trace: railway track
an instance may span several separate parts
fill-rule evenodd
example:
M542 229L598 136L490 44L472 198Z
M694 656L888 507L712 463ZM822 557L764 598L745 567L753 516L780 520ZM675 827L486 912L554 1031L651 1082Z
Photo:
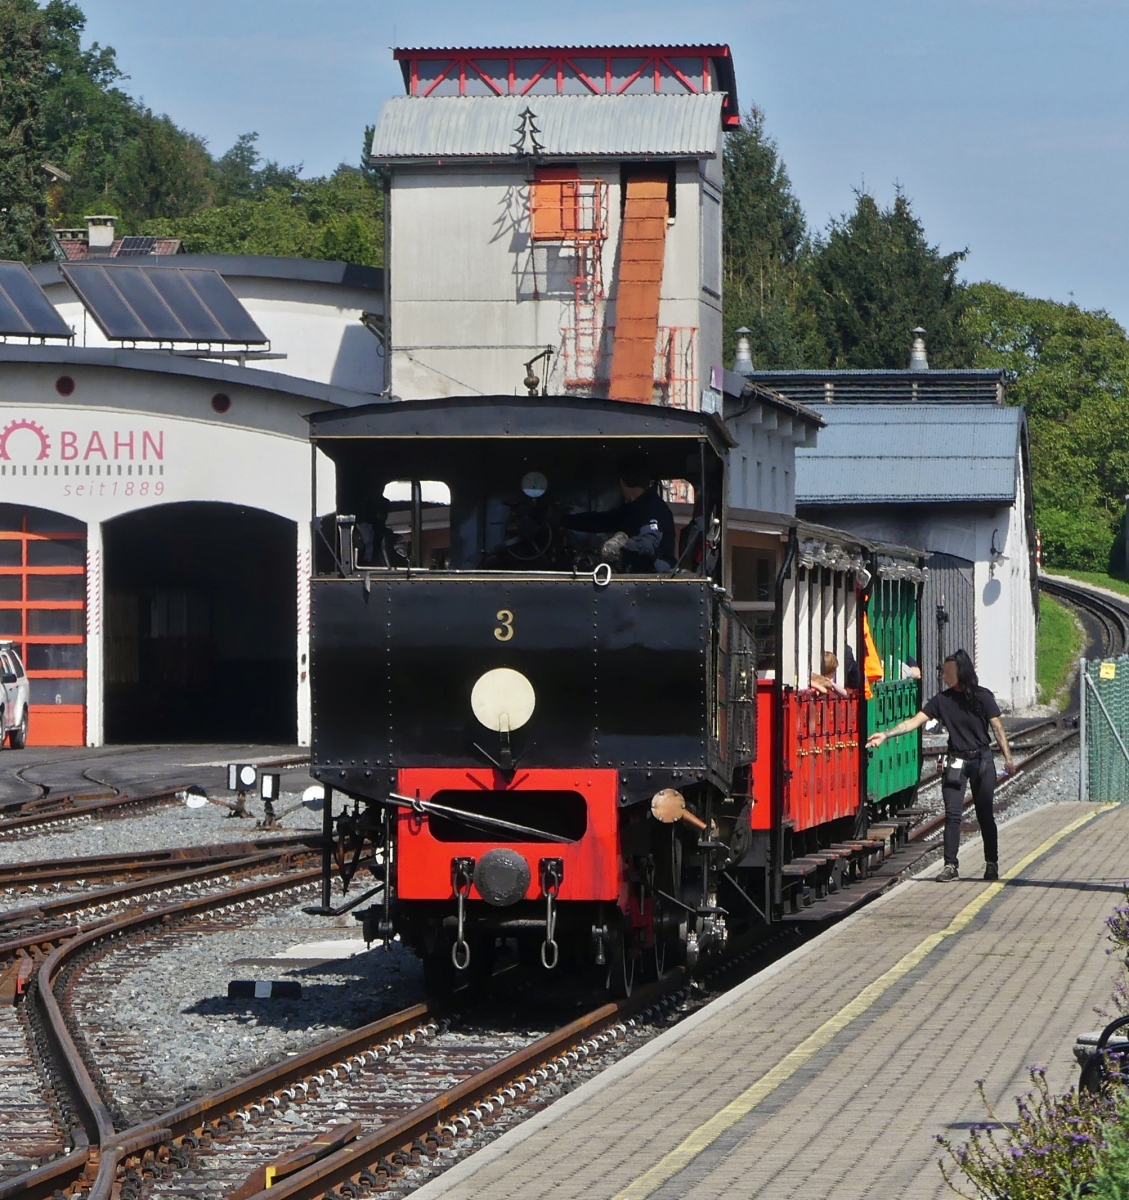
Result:
M72 1152L0 1185L0 1198L50 1196L59 1191L90 1197L147 1195L216 1197L259 1192L267 1183L261 1168L286 1154L294 1175L284 1182L290 1195L321 1195L334 1186L369 1186L429 1156L515 1101L533 1100L538 1088L623 1037L634 1015L666 1003L686 985L680 971L620 1003L604 1005L548 1034L517 1033L478 1026L456 1027L431 1004L417 1005L311 1049L150 1120L124 1127L111 1093L138 1066L139 1054L111 1047L109 1070L96 1064L82 1033L88 1026L73 998L74 976L101 947L171 921L183 922L207 912L211 921L231 906L309 884L318 874L311 870L140 914L134 913L63 943L41 963L29 1001L42 1055L51 1069L61 1125L69 1128ZM27 1135L43 1142L42 1128Z
M128 944L130 939L149 937L192 924L206 916L213 926L243 922L272 898L313 885L321 873L318 868L283 869L282 851L269 856L252 856L245 866L263 876L234 886L214 886L170 903L158 903L167 897L151 892L142 905L120 915L107 915L87 925L54 931L19 948L4 977L8 981L14 973L27 985L18 1019L25 1037L30 1039L30 1051L48 1085L48 1108L54 1112L57 1129L54 1141L68 1146L68 1154L0 1183L0 1196L49 1196L78 1182L91 1155L115 1137L109 1104L114 1103L94 1081L101 1074L70 1007L77 976L99 956ZM39 1147L42 1157L55 1152L39 1121L22 1141L29 1152ZM17 1112L3 1112L6 1134L20 1127L26 1112L17 1106ZM15 1049L12 1021L0 1021L0 1045ZM0 1103L12 1103L11 1089L0 1074ZM218 875L224 868L212 868L211 884L231 883ZM17 1064L29 1057L26 1049Z
M0 840L40 833L49 828L62 828L81 821L114 819L132 815L139 809L178 803L184 788L192 784L192 780L144 792L128 792L117 786L84 773L91 780L91 789L54 794L49 786L23 778L23 773L32 767L26 767L16 773L28 786L37 788L41 794L30 799L0 802ZM308 755L298 755L260 761L261 768L278 769L308 763Z
M1108 658L1121 656L1129 650L1129 596L1124 604L1081 585L1073 585L1041 575L1039 579L1039 588L1049 595L1064 600L1075 607L1083 610L1097 622L1101 632L1102 644L1101 655Z
M0 1185L0 1197L70 1195L77 1198L222 1197L263 1200L354 1196L395 1187L400 1176L455 1155L459 1139L497 1121L512 1123L546 1101L557 1080L626 1037L686 991L681 971L639 990L628 1000L600 1007L550 1033L516 1032L447 1017L433 1004L417 1005L303 1052L174 1109L134 1122L113 1097L137 1075L145 1040L108 1046L97 1063L84 1042L96 1010L76 1000L76 980L97 954L151 931L172 927L190 931L198 917L214 921L239 904L314 882L319 872L312 868L118 915L102 912L94 925L65 934L40 958L24 1008L41 1064L51 1078L58 1120L53 1128L40 1113L23 1113L17 1144L29 1158L53 1152L59 1157ZM10 1023L0 1022L0 1048L15 1086L27 1081L30 1057L20 1052ZM1073 730L1034 749L1021 765L1028 774L1063 748ZM144 894L166 876L101 891ZM224 864L205 864L188 871L221 884ZM912 841L929 836L929 819L910 832ZM250 854L237 862L249 870L264 865ZM0 1072L0 1105L12 1090ZM1054 732L1049 724L1029 731L1032 739ZM301 851L293 844L273 850L277 856ZM66 1133L70 1150L60 1155Z
M76 999L76 981L107 948L169 928L190 930L198 920L222 921L226 912L317 880L315 867L229 886L234 872L265 872L317 847L318 837L298 835L268 841L1 867L0 887L28 890L35 902L0 915L0 958L16 956L30 989L22 1007L0 1008L0 1115L48 1076L55 1117L26 1105L8 1125L8 1142L27 1163L56 1156L19 1176L0 1181L0 1197L65 1195L101 1200L160 1197L336 1198L386 1190L414 1168L454 1155L457 1139L544 1104L557 1079L623 1039L686 993L686 978L678 971L622 1001L602 1006L550 1033L489 1029L426 1004L416 1005L312 1048L179 1107L142 1120L115 1103L114 1094L135 1071L145 1044L113 1047L115 1067L97 1064L84 1041L92 1010ZM1028 727L1012 739L1022 758L1017 775L1000 784L1006 805L1011 790L1068 747L1078 733L1055 718ZM943 823L943 813L927 813L907 832L910 843L927 844ZM1104 616L1111 646L1129 647L1129 613ZM118 884L56 899L41 892L79 881Z
M26 978L26 964L20 960L43 954L68 939L85 933L117 918L127 911L143 912L165 904L174 897L182 901L211 894L239 876L288 869L307 856L290 848L279 848L250 854L187 870L169 873L145 880L19 907L0 912L0 971L6 962L10 973L18 965L17 978ZM0 1001L11 983L0 973Z
M85 886L90 883L134 879L184 868L209 865L274 850L320 850L321 834L312 832L300 833L227 843L115 854L0 864L0 889L10 894L32 893L67 885Z

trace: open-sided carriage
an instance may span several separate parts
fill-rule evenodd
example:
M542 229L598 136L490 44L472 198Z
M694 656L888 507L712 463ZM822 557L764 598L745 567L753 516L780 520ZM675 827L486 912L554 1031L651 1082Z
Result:
M384 403L311 417L314 447L333 461L337 512L316 522L317 559L312 588L313 772L325 785L339 874L373 873L379 899L360 913L367 937L398 935L419 952L436 987L488 967L502 939L549 968L598 964L617 988L627 987L639 965L654 969L723 950L729 936L771 923L799 885L784 873L797 850L866 821L861 745L867 720L858 689L809 697L811 655L825 648L860 658L862 608L875 575L876 548L825 532L822 551L795 521L780 520L774 651L756 639L732 603L726 579L726 456L732 441L716 415L574 397L475 397ZM618 467L626 452L646 456L680 526L675 560L623 574L568 528L570 513L613 508L619 501ZM795 665L788 680L770 658Z

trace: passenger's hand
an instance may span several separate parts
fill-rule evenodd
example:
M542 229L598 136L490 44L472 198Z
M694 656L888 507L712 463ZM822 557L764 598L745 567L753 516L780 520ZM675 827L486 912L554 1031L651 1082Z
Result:
M882 731L878 731L871 735L866 742L866 748L871 749L879 747L887 740L888 734Z
M1003 772L1005 778L1010 777L1015 775L1017 771L1016 765L1013 759L1009 758L1005 760Z
M629 539L627 532L620 531L614 534L603 543L600 552L601 559L613 565L617 564L621 559L624 547Z

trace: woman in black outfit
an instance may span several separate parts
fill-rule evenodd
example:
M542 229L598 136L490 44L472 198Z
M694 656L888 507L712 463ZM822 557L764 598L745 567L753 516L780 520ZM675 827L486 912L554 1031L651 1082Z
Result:
M867 748L879 747L887 738L914 731L931 719L939 720L948 732L948 753L945 759L942 788L946 817L944 831L944 866L938 878L939 883L958 880L958 855L966 779L969 784L984 844L985 880L998 879L998 836L992 809L996 776L989 729L993 730L1005 760L1005 776L1014 772L1014 764L993 692L979 685L972 661L963 649L945 658L942 671L944 689L927 702L918 713L884 732L876 732L867 740Z

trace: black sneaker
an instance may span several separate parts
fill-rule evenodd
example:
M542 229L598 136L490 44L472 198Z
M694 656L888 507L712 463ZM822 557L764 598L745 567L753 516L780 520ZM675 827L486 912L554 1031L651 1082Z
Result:
M937 877L937 883L948 883L959 879L959 874L957 866L947 863Z
M985 869L983 877L985 881L995 881L999 879L998 865L993 862L986 862Z

